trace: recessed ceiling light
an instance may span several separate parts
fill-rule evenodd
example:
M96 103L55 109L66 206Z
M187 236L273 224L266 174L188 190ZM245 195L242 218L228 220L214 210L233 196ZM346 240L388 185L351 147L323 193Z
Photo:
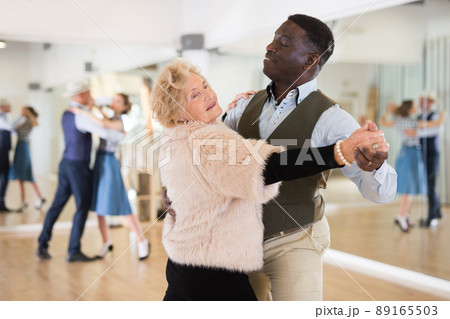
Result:
M7 45L6 41L2 40L0 40L0 49L8 47L7 46Z

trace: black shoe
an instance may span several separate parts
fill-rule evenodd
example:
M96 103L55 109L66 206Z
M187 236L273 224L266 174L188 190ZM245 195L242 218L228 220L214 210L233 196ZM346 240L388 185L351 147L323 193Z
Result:
M419 224L421 228L422 227L427 228L432 227L436 227L438 224L438 219L421 219Z
M93 261L97 259L96 257L89 257L85 255L81 252L73 254L71 254L69 253L66 258L66 261L69 262L88 262Z
M420 227L422 227L426 228L430 227L431 223L431 220L427 219L420 219L419 223Z
M27 209L28 205L28 203L24 202L23 202L21 206L16 210L16 212L21 213L22 213Z
M48 253L48 249L44 247L40 246L39 246L36 252L36 256L38 256L41 260L50 259L51 257L52 256Z
M4 206L0 206L0 213L5 213L12 212L12 210L7 208L7 207L3 205Z

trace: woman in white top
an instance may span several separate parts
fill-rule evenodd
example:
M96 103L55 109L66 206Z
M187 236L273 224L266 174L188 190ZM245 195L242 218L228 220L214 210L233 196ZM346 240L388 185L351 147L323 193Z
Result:
M21 111L21 115L15 122L13 126L18 136L18 140L16 145L14 159L12 168L10 172L10 179L19 181L18 182L22 204L17 211L22 212L27 208L28 204L26 201L24 182L30 182L34 189L38 197L35 206L39 210L46 201L42 196L38 186L35 181L33 176L31 159L29 145L29 136L33 128L37 126L38 124L37 118L38 114L32 106L24 106Z

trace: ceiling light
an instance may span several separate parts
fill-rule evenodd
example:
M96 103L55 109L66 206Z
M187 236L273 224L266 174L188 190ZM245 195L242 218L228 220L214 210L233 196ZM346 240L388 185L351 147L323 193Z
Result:
M8 47L7 46L7 45L6 41L2 40L0 40L0 49Z

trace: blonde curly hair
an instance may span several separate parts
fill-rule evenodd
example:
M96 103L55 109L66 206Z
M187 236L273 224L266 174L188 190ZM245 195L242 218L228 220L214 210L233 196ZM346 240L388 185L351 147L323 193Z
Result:
M184 91L187 85L189 79L192 74L196 74L202 78L204 78L199 72L197 68L182 58L178 58L168 65L159 73L156 84L151 93L150 98L150 103L154 117L159 123L165 127L173 127L177 125L180 118L185 117L185 111L186 97Z

